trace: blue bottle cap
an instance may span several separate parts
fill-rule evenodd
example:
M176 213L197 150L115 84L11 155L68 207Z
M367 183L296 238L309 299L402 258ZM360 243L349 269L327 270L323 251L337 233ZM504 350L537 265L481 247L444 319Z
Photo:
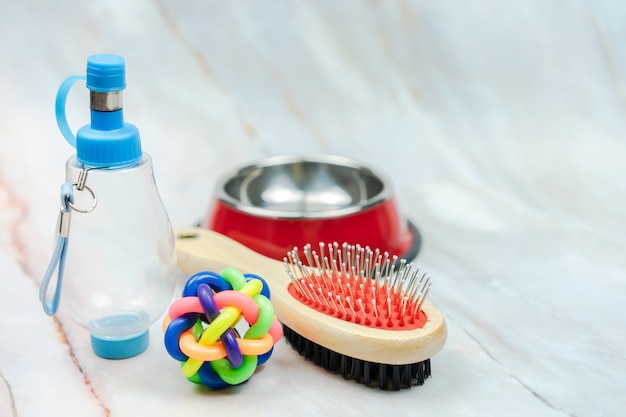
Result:
M86 85L89 90L96 92L112 92L122 90L126 87L125 76L125 62L123 57L111 54L99 54L88 56L86 76Z
M68 142L77 149L77 161L89 167L118 167L131 165L139 161L142 156L141 142L138 129L134 125L124 122L123 109L108 111L91 110L91 124L81 127L75 137L69 127L65 113L65 104L68 92L73 84L80 79L86 79L87 87L94 93L114 94L124 89L126 85L125 78L125 62L123 57L111 54L99 54L88 57L86 76L76 76L70 77L63 82L58 91L56 101L56 110L57 122L62 133Z
M136 335L122 338L116 337L104 337L91 334L91 343L94 353L100 357L107 359L127 359L138 355L144 352L147 348L149 344L149 331L147 330Z

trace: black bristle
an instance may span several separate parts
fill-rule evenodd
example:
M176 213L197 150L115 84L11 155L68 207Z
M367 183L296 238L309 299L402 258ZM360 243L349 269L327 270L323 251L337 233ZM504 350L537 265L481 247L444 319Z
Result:
M410 386L411 384L411 373L412 365L406 365L403 367L402 376L402 384L405 386Z
M303 346L304 346L304 355L307 360L313 360L314 356L314 349L313 351L314 346L308 339L302 338L301 338Z
M404 365L390 365L360 360L335 352L307 339L283 324L283 331L285 338L299 354L329 372L339 374L345 379L352 379L367 386L375 384L382 390L398 390L416 385L422 385L431 374L430 358L417 363Z
M336 369L339 365L340 357L341 355L334 351L328 350L329 354L329 360L327 365L329 365L324 369Z
M372 379L370 370L371 366L371 362L365 362L363 368L363 384L367 386L371 384Z
M320 366L326 369L329 365L329 354L330 352L326 349L322 349L320 353L320 364L317 366Z
M351 377L351 358L347 356L343 355L341 355L340 361L339 374L345 379L350 379Z
M399 390L401 385L401 368L403 368L403 366L393 366L392 373L392 390Z
M378 377L379 387L382 391L387 389L388 378L387 373L387 367L388 365L383 364L379 364L379 372Z
M312 359L316 366L323 366L321 346L316 344L313 347L313 355Z
M362 381L362 374L361 369L363 362L364 361L357 360L353 360L352 363L352 379L354 379L357 383L361 383Z

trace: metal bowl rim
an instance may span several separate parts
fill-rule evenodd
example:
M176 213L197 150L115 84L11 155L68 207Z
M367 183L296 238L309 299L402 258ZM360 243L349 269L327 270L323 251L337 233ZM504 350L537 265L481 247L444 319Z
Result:
M218 182L216 199L230 208L240 212L260 217L276 219L320 219L341 217L358 213L373 207L391 199L392 193L390 183L383 174L353 159L343 156L319 154L320 155L280 155L263 158L244 166L232 170L221 176ZM287 211L265 208L247 204L233 197L225 191L225 187L232 180L240 176L247 171L263 168L285 165L301 164L310 163L334 165L364 173L381 182L381 190L363 202L335 209L308 211Z

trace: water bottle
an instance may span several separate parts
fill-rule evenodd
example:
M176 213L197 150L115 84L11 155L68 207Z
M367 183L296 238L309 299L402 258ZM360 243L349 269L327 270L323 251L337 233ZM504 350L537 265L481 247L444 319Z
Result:
M86 76L69 77L59 88L56 105L58 124L64 136L77 152L66 162L66 182L62 188L58 246L42 282L40 296L46 312L54 315L58 306L62 285L63 305L75 321L90 332L93 351L100 357L112 359L128 358L142 353L149 344L149 328L164 312L172 298L175 281L176 261L172 227L156 186L151 157L142 150L139 132L135 126L124 121L122 99L122 92L126 86L124 58L116 55L101 54L88 57ZM85 79L90 93L91 123L79 129L75 137L69 128L65 114L66 96L72 85L79 79ZM57 286L52 302L47 301L47 291L54 268L58 269Z

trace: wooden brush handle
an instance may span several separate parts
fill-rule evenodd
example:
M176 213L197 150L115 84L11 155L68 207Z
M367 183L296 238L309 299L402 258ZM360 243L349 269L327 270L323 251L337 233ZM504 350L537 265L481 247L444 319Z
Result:
M303 304L288 293L289 279L282 262L268 258L223 235L206 229L196 228L175 229L176 249L179 268L189 274L207 270L217 272L228 266L236 267L244 273L254 273L264 278L270 286L272 303L278 319L300 335L322 346L339 353L362 360L393 365L417 363L433 356L443 347L447 334L445 320L439 311L430 303L426 301L421 308L428 318L424 328L412 330L388 330L366 327L323 314Z

